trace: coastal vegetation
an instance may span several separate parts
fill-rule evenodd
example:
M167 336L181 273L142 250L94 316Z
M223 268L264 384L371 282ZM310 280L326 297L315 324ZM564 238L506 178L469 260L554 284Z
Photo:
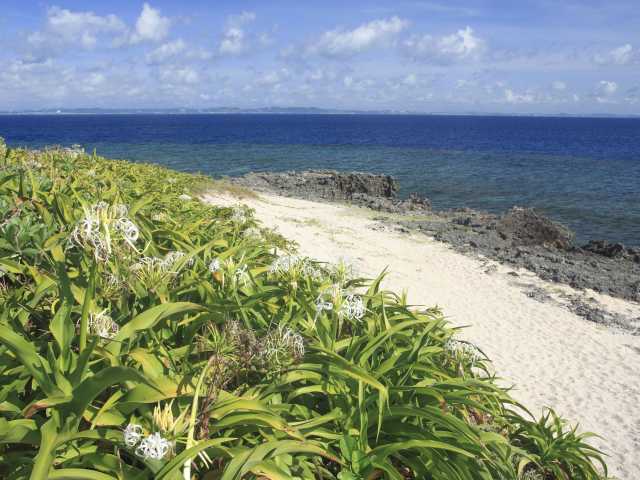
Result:
M376 279L359 278L348 264L329 265L296 255L294 244L258 223L246 207L217 207L197 200L207 177L180 173L156 166L109 160L74 149L54 148L38 151L8 148L0 141L0 477L8 479L275 479L593 480L607 477L603 455L587 443L589 434L580 432L550 410L536 420L497 383L487 358L478 348L459 339L439 309L408 305L404 297L380 288L384 272Z

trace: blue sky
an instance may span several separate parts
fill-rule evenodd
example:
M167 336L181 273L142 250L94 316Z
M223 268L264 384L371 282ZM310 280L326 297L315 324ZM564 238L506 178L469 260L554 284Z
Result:
M580 113L640 114L640 11L637 1L567 1L422 1L418 0L372 1L160 1L30 1L3 0L0 21L0 110L69 107L140 108L183 107L198 108L221 107L309 106L351 109L389 109L427 112Z

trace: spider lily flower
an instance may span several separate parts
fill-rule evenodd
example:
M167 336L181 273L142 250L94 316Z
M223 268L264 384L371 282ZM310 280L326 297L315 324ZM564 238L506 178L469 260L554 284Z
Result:
M168 265L163 258L155 257L148 257L146 256L141 258L134 264L130 268L134 275L145 285L155 285L164 283L173 278L177 272L170 271L171 265Z
M278 328L271 331L264 337L264 348L262 355L267 362L277 366L281 366L290 358L297 360L301 359L304 355L305 351L304 340L300 334L287 327L278 326Z
M140 441L142 439L143 431L142 427L139 425L129 423L123 432L124 440L126 445L131 448L135 447Z
M321 273L308 258L302 257L295 255L287 255L278 257L274 260L269 268L269 274L283 274L297 272L303 275L316 279L320 277Z
M315 305L315 307L318 312L325 310L329 311L333 310L333 303L323 301L320 297L316 300Z
M458 358L465 357L469 358L473 367L477 362L483 358L483 356L476 346L470 343L465 342L454 339L449 339L444 345L444 349L450 355Z
M171 251L167 253L162 261L163 266L168 270L175 269L177 263L178 263L184 258L186 254L181 251ZM186 265L190 267L194 265L194 258L190 258L186 261Z
M111 339L115 337L119 331L119 327L117 323L114 322L110 316L106 314L106 309L96 314L91 313L88 323L89 333L104 339Z
M135 248L134 244L139 237L139 229L132 221L127 218L122 217L117 220L115 224L115 229L121 232L124 239L132 248Z
M105 201L101 201L85 210L84 216L74 228L71 234L71 239L79 246L92 251L96 260L103 262L109 259L117 242L122 240L130 247L135 250L135 243L139 237L139 229L131 220L124 215L128 213L128 208L124 205L109 206Z
M238 224L242 224L246 223L247 220L245 211L241 205L233 206L231 219L234 223Z
M215 273L219 271L221 267L221 263L220 263L219 259L215 258L210 263L209 262L208 269L211 273Z
M172 446L171 442L162 437L160 433L156 432L144 438L135 450L135 454L145 459L152 459L159 460L165 457L171 450Z
M287 256L281 256L276 258L273 262L269 268L269 273L274 274L278 274L287 273L300 263L302 259L298 256L294 255L289 255Z
M259 229L258 229L254 227L250 227L243 232L243 237L249 239L257 240L262 238L262 234Z
M243 264L237 268L234 273L236 280L242 282L243 285L246 285L247 281L251 278L248 272L248 268L247 264Z
M364 315L366 310L362 299L360 296L352 294L347 295L339 309L339 315L347 318L353 320L360 320Z

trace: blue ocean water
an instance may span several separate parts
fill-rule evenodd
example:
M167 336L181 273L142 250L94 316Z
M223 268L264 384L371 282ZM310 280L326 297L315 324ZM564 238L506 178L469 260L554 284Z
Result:
M430 198L436 208L472 207L498 213L515 205L535 207L575 230L579 242L599 238L640 246L640 119L597 118L379 115L308 115L226 114L217 115L0 115L0 133L9 145L36 147L54 144L68 145L77 143L103 156L158 163L180 170L218 175L240 175L249 171L322 168L369 171L394 175L401 181L402 196L414 191Z

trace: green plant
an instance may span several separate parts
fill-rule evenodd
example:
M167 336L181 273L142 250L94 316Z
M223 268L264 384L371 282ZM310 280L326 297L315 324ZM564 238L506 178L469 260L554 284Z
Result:
M61 148L39 151L7 150L0 160L0 477L10 479L82 478L87 479L289 479L518 479L538 471L547 478L599 478L595 467L602 455L583 442L584 436L561 428L555 415L534 422L513 413L514 400L494 383L483 354L456 341L440 310L410 308L403 297L379 288L383 275L373 280L355 278L347 265L324 265L294 255L292 243L258 225L249 209L209 206L193 198L208 180L155 166L116 161Z

